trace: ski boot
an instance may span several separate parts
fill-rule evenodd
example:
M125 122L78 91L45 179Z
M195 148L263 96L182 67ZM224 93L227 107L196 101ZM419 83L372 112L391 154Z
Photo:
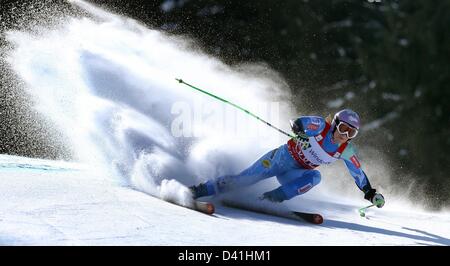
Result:
M210 196L215 194L215 190L213 185L211 181L208 181L204 183L200 183L199 185L189 187L190 191L191 190L193 197L193 199L196 199L201 197Z
M281 187L278 188L268 192L266 192L261 196L258 198L261 200L267 200L274 203L280 203L287 199L285 195L281 189Z

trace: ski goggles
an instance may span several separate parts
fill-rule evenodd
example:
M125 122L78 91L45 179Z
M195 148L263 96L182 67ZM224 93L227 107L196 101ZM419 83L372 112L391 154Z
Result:
M346 134L349 139L355 138L358 133L358 130L355 128L348 125L347 123L343 122L339 122L338 126L337 124L337 129L339 133L343 135Z

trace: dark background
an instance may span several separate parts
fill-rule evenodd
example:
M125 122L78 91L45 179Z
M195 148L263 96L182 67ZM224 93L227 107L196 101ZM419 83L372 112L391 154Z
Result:
M435 208L449 205L450 185L449 171L450 165L446 152L450 150L450 112L449 108L450 92L448 85L450 81L450 0L436 1L393 1L381 0L380 4L362 0L355 1L337 0L250 0L246 1L206 0L166 0L144 1L90 0L95 3L115 12L134 18L151 27L171 34L191 36L207 52L230 64L245 62L264 62L283 75L295 95L303 95L292 99L293 103L308 114L326 115L343 108L351 108L359 112L364 124L361 136L354 141L381 151L388 156L396 182L408 186L413 180L422 188L416 193L426 193ZM46 158L70 158L70 148L64 146L63 141L57 141L58 132L50 130L45 121L29 109L30 102L20 94L20 85L6 67L2 67L0 106L0 152ZM53 16L61 16L74 10L64 1L0 1L2 13L0 24L2 33L8 29L25 29L31 22L48 24L48 17L42 10L50 10ZM2 35L0 45L6 44Z

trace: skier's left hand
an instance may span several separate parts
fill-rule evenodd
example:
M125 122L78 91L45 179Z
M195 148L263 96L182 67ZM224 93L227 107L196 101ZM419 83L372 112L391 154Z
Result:
M380 193L375 193L374 198L373 196L372 203L375 204L378 208L382 208L384 206L385 202L385 200L382 194Z
M376 191L376 190L372 188L365 192L365 194L364 198L368 200L374 204L379 208L381 208L384 206L385 202L384 198L382 194L377 192Z

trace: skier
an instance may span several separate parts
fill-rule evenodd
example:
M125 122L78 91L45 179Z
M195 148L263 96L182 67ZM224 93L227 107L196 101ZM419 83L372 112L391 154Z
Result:
M263 193L261 198L274 202L281 202L305 193L321 182L321 175L319 171L313 169L323 164L330 164L340 159L344 161L358 188L364 192L364 198L368 200L380 208L384 206L384 197L372 187L355 154L354 149L350 141L357 136L360 126L360 119L357 113L349 109L345 109L336 113L332 121L330 116L325 119L318 116L302 116L295 120L290 121L292 131L296 134L296 138L291 138L287 143L267 153L249 167L236 175L224 175L195 186L190 187L194 198L204 197L226 192L239 187L251 185L267 178L275 176L280 184L279 188Z

